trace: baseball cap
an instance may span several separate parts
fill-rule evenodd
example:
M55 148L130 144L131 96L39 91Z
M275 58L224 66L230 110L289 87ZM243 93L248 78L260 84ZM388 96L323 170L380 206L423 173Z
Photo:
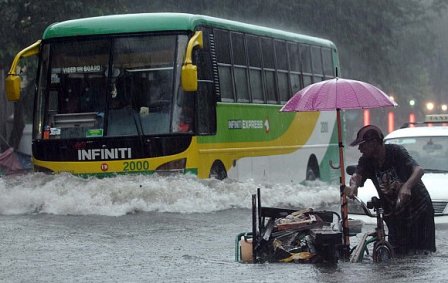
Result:
M358 131L356 139L349 145L352 146L356 146L364 142L372 140L380 140L382 141L384 137L380 129L377 127L373 125L368 125L363 127Z

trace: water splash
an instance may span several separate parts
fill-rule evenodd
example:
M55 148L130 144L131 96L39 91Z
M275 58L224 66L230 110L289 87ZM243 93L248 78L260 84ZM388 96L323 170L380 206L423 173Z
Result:
M164 177L155 175L150 176L136 175L119 176L112 178L82 178L68 174L50 175L38 173L6 178L0 178L0 215L9 215L41 213L64 215L97 215L118 216L141 211L173 212L178 213L208 213L233 208L251 208L251 195L256 193L257 188L261 188L262 196L261 200L263 206L289 207L322 207L334 205L339 201L339 194L336 186L329 186L325 183L315 182L304 184L261 184L253 180L242 182L231 180L220 181L212 179L199 180L194 176L185 175Z

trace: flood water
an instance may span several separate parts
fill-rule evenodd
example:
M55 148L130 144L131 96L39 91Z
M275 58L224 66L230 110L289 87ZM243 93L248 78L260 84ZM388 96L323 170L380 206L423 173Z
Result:
M84 179L66 174L52 176L41 174L30 174L18 177L0 178L0 282L287 282L293 280L297 282L398 282L417 281L442 282L448 277L448 227L439 225L436 229L437 252L431 255L416 256L398 259L386 264L340 262L336 265L286 264L244 264L235 262L235 238L237 234L251 230L251 196L261 187L262 205L267 206L327 209L338 211L339 188L322 183L294 184L259 184L255 181L239 182L233 181L199 180L191 176L164 177L150 176L125 176L103 179ZM375 227L367 225L362 230L369 231Z

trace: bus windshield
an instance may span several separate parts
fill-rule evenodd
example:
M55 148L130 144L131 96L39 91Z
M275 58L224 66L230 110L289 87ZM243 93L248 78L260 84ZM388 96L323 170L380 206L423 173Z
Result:
M43 46L39 87L35 115L35 130L34 134L36 139L66 139L111 136L159 135L179 132L179 120L187 102L184 96L179 94L179 68L188 38L184 35L152 35L148 36L134 36L91 39L76 39L68 41L59 41L48 43ZM181 50L178 55L177 50Z

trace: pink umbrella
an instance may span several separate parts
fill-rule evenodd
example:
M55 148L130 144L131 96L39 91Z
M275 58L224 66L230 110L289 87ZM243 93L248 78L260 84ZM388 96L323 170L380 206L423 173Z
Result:
M353 80L338 78L333 79L320 82L310 85L296 93L281 109L282 112L295 112L318 111L324 111L356 109L378 108L382 107L391 106L395 107L398 105L388 97L383 91L372 85L364 82Z
M343 190L345 186L344 158L343 153L342 132L340 110L376 108L385 107L395 107L398 105L392 100L382 91L376 87L367 83L359 81L339 78L332 79L320 82L310 85L299 91L282 107L280 111L285 112L331 111L336 110L338 133L339 155L340 160L339 165L341 177L340 179L341 193L341 214L343 221L344 244L347 252L349 247L348 213L346 196Z

